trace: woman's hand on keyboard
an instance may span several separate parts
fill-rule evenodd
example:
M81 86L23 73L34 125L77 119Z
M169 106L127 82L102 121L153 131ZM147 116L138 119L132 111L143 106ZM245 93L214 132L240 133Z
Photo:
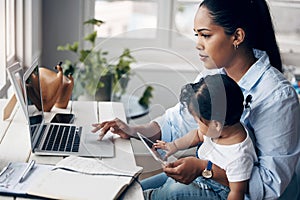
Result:
M95 133L100 130L99 139L99 140L103 140L102 139L108 131L110 131L115 134L119 135L120 137L124 139L128 139L132 136L136 134L136 131L131 127L127 124L121 120L117 118L114 118L116 119L110 121L106 121L101 123L92 124L92 126L95 128L91 131L94 133Z

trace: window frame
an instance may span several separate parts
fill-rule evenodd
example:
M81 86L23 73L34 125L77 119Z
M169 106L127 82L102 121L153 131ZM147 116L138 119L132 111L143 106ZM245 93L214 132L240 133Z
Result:
M5 31L0 32L0 42L2 45L0 51L0 98L6 98L13 92L10 89L11 84L8 78L6 71L7 67L13 64L17 60L22 61L24 57L24 28L23 30L24 24L24 0L0 0L0 28ZM8 37L7 33L7 28L10 34ZM9 43L8 45L7 40Z
M5 31L3 31L0 35L0 43L3 44L0 51L0 98L7 97L7 92L11 84L10 85L6 71L7 67L14 62L15 58L15 34L7 34L7 32L10 32L15 33L15 24L16 20L15 19L16 2L15 0L9 1L11 0L3 0L1 1L0 2L0 9L1 7L0 14L0 20L0 28Z
M6 82L6 75L5 71L6 67L6 1L2 1L4 0L0 1L0 28L1 30L5 30L0 33L0 44L2 44L0 50L0 66L3 66L1 67L0 68L0 86L1 88L5 86Z

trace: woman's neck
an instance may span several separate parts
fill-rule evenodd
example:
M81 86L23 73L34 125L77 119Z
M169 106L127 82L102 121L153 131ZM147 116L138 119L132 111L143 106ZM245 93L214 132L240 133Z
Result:
M228 76L232 78L235 82L238 82L244 75L248 70L256 61L256 59L252 50L249 50L240 49L236 50L238 51L235 57L235 58L230 66L224 68Z

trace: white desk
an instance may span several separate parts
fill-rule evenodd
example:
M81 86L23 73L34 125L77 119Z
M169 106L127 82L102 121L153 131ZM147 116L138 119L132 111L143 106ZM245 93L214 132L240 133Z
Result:
M26 123L26 119L21 109L16 108L9 119L3 121L1 115L0 124L0 170L10 162L26 162L33 159L39 163L48 164L55 164L63 158L58 156L38 156L31 153L28 125ZM75 101L72 106L72 110L76 117L74 123L82 125L89 125L95 122L99 122L117 117L123 120L126 120L125 112L122 103L104 102L85 102ZM103 158L103 161L110 165L116 166L116 167L121 165L131 167L136 166L134 156L131 145L130 140L125 140L118 137L114 138L115 146L115 158ZM138 200L143 199L142 188L135 182L127 191L124 196L124 199L132 200L136 199ZM50 113L45 113L46 121L50 121L55 112L65 113L64 112L68 113L71 107L69 102L69 105L67 109L59 109L54 107ZM1 113L7 101L0 98L0 109ZM0 196L0 199L14 199L14 197L10 197ZM94 198L99 200L99 196Z

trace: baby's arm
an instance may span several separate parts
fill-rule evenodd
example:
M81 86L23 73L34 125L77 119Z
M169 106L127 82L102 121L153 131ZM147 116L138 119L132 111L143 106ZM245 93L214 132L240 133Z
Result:
M228 196L227 200L242 200L244 199L244 195L246 191L248 183L248 180L244 180L246 181L236 182L229 182L230 191Z
M192 130L184 136L173 141L168 143L160 140L157 140L155 144L154 142L154 148L158 148L163 149L168 151L167 155L165 156L169 156L175 153L179 150L183 150L188 148L191 147L198 145L199 142L203 142L203 136L198 134L198 131L196 130Z

